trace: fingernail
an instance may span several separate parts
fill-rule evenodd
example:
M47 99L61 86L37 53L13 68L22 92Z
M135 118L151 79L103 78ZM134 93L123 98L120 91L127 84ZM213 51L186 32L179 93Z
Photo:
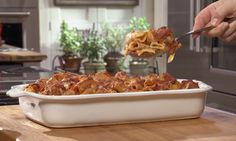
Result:
M214 26L216 26L218 21L217 17L216 19L215 17L213 20L212 18L211 24Z

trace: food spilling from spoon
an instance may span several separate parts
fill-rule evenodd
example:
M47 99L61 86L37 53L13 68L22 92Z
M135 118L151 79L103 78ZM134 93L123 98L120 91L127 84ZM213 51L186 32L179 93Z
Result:
M151 29L143 31L135 31L127 35L125 45L125 54L128 55L135 57L142 58L148 58L160 56L166 53L169 55L168 59L168 63L172 62L174 58L175 54L175 53L182 45L175 38L172 31L168 28L166 27L161 27L161 28L154 30L156 29Z

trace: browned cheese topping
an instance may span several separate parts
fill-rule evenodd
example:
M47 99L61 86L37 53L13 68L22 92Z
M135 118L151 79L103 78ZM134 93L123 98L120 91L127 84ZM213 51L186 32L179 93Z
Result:
M144 76L134 76L130 77L127 73L123 72L118 72L114 75L110 75L109 73L105 72L99 72L94 74L88 75L81 75L73 74L65 72L66 73L58 73L54 75L48 79L42 79L38 80L34 83L27 85L24 91L32 92L44 95L74 95L87 94L110 93L114 93L135 92L152 91L165 90L188 89L199 88L198 83L191 80L185 80L181 82L176 79L172 76L170 74L166 73L159 75L155 74L151 74Z

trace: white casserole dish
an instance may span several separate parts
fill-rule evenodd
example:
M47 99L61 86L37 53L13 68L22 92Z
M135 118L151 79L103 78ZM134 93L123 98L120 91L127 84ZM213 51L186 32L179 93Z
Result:
M73 127L97 125L114 124L129 123L144 122L157 121L170 120L194 118L200 117L204 109L206 96L207 92L213 88L200 81L194 81L199 83L200 88L194 89L170 90L155 91L141 92L106 94L77 95L71 96L48 96L22 91L26 85L21 85L13 86L6 94L12 97L19 97L19 104L24 114L30 119L45 126L57 128L62 127Z

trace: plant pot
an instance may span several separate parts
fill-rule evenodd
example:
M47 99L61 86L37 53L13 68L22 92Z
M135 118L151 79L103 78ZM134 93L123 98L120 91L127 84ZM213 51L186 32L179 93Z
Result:
M78 73L80 72L81 62L83 59L84 58L74 55L62 55L64 56L59 56L60 65L63 70L73 72Z
M144 60L134 60L129 63L130 73L132 75L142 76L143 75L147 75L149 72L148 62Z
M119 65L118 63L121 57L122 58L123 56L125 56L120 53L120 52L112 51L114 52L109 52L104 56L104 60L106 63L106 70L110 73L114 74L119 71L120 71Z
M104 71L105 69L105 67L106 63L102 62L85 62L83 63L85 74L87 74L96 73L100 71Z

